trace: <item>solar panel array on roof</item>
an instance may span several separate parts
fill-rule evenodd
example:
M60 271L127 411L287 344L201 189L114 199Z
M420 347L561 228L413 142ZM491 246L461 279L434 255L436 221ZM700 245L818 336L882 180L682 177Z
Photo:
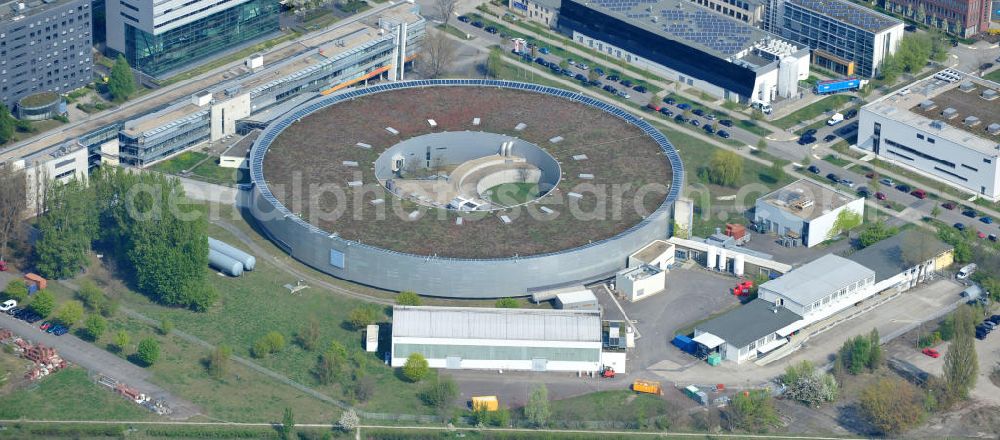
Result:
M728 56L737 54L753 42L754 29L746 24L698 7L689 7L670 2L662 2L658 0L596 0L595 5L614 12L622 13L627 19L648 21L670 36L697 44Z
M901 23L900 21L866 8L841 0L792 0L793 3L798 4L804 7L865 30L872 32L878 32Z

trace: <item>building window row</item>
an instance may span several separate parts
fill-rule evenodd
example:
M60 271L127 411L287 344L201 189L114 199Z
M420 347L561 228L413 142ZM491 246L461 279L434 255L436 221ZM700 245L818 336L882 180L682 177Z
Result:
M936 162L953 169L956 168L956 164L952 162L941 159L904 145L886 138L886 143L891 146L895 147L924 159ZM931 138L928 138L928 142L931 142Z

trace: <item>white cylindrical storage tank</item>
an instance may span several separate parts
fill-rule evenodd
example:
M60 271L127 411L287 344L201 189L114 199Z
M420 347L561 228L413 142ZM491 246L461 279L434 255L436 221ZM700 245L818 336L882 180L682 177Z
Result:
M788 98L794 96L797 90L798 82L798 67L799 59L793 56L785 56L780 60L779 65L777 88L778 93L781 97Z
M707 251L706 262L706 268L710 269L714 269L716 266L716 248L713 246L709 246Z
M209 242L209 248L217 251L231 258L240 262L245 270L252 271L255 266L255 257L224 242L212 238L208 238Z
M718 270L721 272L727 270L727 257L728 257L726 249L722 248L723 249L719 249L719 257Z
M734 266L733 273L738 277L743 276L744 270L745 258L743 254L736 253L734 257Z
M241 262L213 249L209 249L209 263L210 267L214 268L228 275L237 277L243 274L243 265Z

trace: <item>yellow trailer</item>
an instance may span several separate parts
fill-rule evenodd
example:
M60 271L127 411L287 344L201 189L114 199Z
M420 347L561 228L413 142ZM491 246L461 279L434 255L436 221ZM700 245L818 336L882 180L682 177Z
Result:
M473 410L497 411L499 408L499 404L497 396L472 396L472 406Z
M633 391L643 393L662 395L662 388L660 382L644 380L640 379L635 381L632 386Z

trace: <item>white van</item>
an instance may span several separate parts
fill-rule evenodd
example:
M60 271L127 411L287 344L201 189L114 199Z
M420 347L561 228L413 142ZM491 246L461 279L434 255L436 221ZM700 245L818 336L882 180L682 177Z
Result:
M956 275L956 278L961 280L969 278L972 274L976 271L977 267L975 263L973 263L968 265L961 268Z

